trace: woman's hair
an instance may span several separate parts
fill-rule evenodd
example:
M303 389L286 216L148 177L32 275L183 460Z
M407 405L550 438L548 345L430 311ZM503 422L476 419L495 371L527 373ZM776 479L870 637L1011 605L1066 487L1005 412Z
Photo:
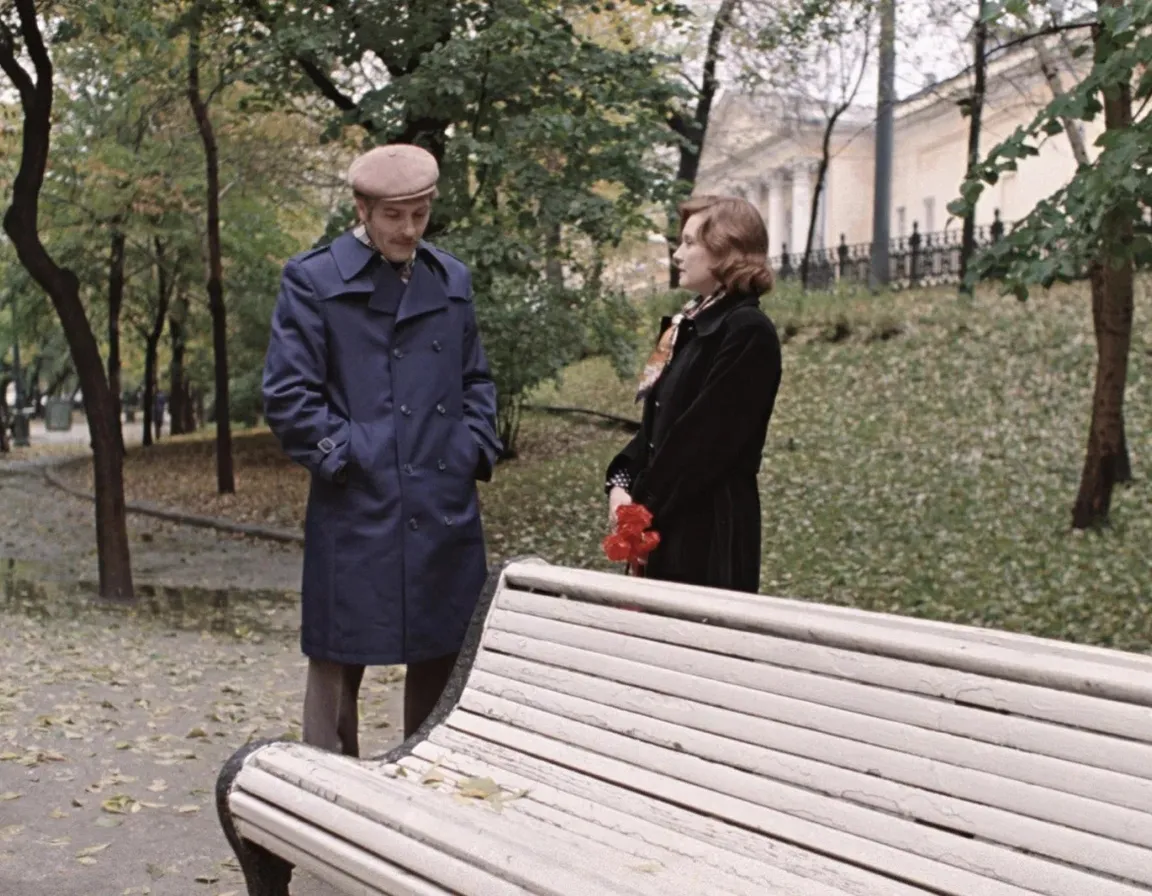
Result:
M741 198L710 195L700 195L681 203L679 207L681 234L689 218L698 215L702 216L696 238L718 260L713 274L727 292L764 294L772 288L775 279L767 263L768 236L761 214L752 204Z

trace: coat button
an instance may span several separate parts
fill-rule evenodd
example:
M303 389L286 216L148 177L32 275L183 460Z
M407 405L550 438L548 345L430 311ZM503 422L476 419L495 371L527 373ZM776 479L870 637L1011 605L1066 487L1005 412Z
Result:
M412 517L409 521L409 528L414 531L419 529L419 524L416 518Z
M442 352L442 344L437 340L433 340L432 347L435 352Z
M413 471L413 466L409 463L405 463L402 468L405 474L412 475Z
M445 526L452 527L454 524L454 520L449 517L444 517L444 522Z
M442 472L447 469L447 465L443 459L439 459L437 462L437 469Z
M393 356L398 359L402 358L404 356L404 352L399 348L395 348L393 351Z
M406 416L411 416L411 409L406 405L402 405L400 409L402 414Z
M446 407L442 404L437 404L436 409L439 414L444 415L446 414Z

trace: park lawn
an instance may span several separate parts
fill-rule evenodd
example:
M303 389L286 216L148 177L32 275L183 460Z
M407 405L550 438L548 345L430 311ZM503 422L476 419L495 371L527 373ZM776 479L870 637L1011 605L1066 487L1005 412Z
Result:
M884 297L786 296L765 302L785 337L784 378L761 473L764 537L762 592L980 625L1143 651L1152 650L1152 495L1148 467L1152 454L1152 341L1139 323L1132 350L1125 420L1136 481L1115 492L1111 527L1101 534L1068 531L1088 425L1095 353L1087 298L1082 287L1064 287L1022 303L988 294L961 301L952 290L911 292ZM607 518L601 485L604 466L628 434L588 419L533 413L524 418L521 458L500 466L494 482L480 488L492 559L529 554L573 566L610 569L599 550ZM211 449L204 443L174 444L163 452L133 452L127 465L130 496L253 520L298 526L307 483L301 472L282 460L267 434L255 433L237 439L239 497L212 496ZM602 359L592 359L569 369L559 386L540 390L536 403L581 406L634 417L630 383L621 383ZM1147 308L1148 282L1142 282L1136 305Z

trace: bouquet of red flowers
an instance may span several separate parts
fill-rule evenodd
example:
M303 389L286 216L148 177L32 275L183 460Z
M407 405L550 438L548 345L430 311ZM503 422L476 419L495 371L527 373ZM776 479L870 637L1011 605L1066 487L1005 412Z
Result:
M646 561L649 554L659 545L660 539L658 532L650 529L653 518L647 508L640 504L624 504L616 509L616 531L606 537L603 542L603 548L608 560L627 563L630 572L635 575Z

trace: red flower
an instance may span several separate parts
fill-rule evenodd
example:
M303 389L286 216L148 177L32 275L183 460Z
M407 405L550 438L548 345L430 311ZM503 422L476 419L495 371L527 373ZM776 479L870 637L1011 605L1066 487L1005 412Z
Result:
M617 508L616 514L617 526L615 532L603 539L603 549L608 559L613 562L628 563L630 568L636 569L646 561L648 554L658 546L661 538L656 531L649 529L653 519L652 515L647 508L639 504L627 504Z
M641 504L624 504L617 509L617 531L629 538L634 538L645 532L651 525L653 518L651 513Z

